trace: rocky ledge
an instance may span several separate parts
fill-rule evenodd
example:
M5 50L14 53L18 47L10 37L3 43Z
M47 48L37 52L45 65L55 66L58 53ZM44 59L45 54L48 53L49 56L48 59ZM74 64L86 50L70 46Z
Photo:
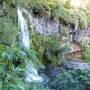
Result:
M67 69L80 69L81 70L90 69L90 63L80 62L79 60L77 61L68 61L64 62L62 66Z

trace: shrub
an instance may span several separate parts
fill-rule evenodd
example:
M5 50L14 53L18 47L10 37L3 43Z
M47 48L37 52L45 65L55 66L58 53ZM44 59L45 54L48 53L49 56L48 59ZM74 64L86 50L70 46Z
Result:
M53 79L51 83L50 82L51 89L58 90L89 90L90 88L90 71L86 70L83 71L79 70L71 70L65 71L67 70L62 70L58 76L57 74L57 77Z

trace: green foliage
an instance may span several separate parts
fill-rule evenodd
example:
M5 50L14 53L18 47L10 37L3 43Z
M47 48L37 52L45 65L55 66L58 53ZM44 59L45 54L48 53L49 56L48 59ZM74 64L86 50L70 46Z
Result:
M0 53L7 51L8 48L6 48L8 47L3 44L0 44Z
M33 64L34 62L35 67L40 68L42 67L40 66L42 66L38 60L38 59L35 52L32 50L28 51L24 50L22 50L17 46L11 46L11 48L9 47L4 46L0 45L0 51L1 49L0 56L0 85L1 83L0 88L0 90L28 90L30 89L28 88L33 88L29 90L37 90L35 89L38 88L43 88L45 87L41 86L37 83L32 85L27 86L27 84L25 82L24 77L26 64L30 63L30 60ZM31 87L34 85L35 87L36 88ZM43 90L45 89L41 89L39 90Z
M88 15L87 16L88 25L90 28L90 14Z
M58 50L60 47L60 38L59 40L58 36L51 36L53 37L48 37L48 40L46 41L47 45L47 47L50 47L54 49L52 50Z
M70 9L71 7L70 2L71 4L71 0L66 0L65 5L64 3L64 7L67 9Z
M85 47L83 55L83 58L82 56L83 60L87 61L85 62L90 62L90 45L89 47Z
M16 24L12 22L14 21L10 20L10 18L6 17L4 18L0 18L0 42L6 45L10 45L9 46L17 41L17 37L16 39L18 28L17 30L17 25L14 25Z
M3 0L2 2L6 4L8 6L16 8L18 6L24 6L29 5L26 3L29 3L29 0Z
M42 48L43 48L46 49L44 48L50 47L54 49L59 49L60 47L60 41L58 37L59 36L54 36L48 37L50 36L43 36L35 32L32 32L31 37L32 37L31 40L31 45L32 49L36 49L34 50L38 51L39 47Z
M49 90L49 89L44 87L43 85L35 83L30 83L32 84L27 84L28 88L28 90Z
M68 37L69 36L68 29L67 27L61 27L59 31L59 33L61 36Z
M36 0L37 1L30 0L32 1L28 4L30 4L29 7L30 5L32 9L34 14L38 15L39 16L43 16L48 14L51 13L56 6L56 0L38 0L40 1Z
M88 70L83 70L85 71L81 70L83 71L79 70L71 70L65 71L67 70L61 70L60 74L58 75L57 76L57 77L53 79L50 85L51 88L55 90L89 90L90 88L90 71Z
M16 90L21 90L19 89L24 90L26 89L20 89L22 88L17 85L17 84L21 84L22 83L17 83L18 81L21 82L22 80L21 75L20 77L21 71L19 73L20 68L19 67L16 71L15 67L15 63L14 65L13 60L14 58L17 59L16 56L13 56L13 53L11 49L6 50L8 51L2 51L2 53L0 53L0 68L1 66L0 73L0 83L1 83L0 87L1 85L0 89L3 90L12 90L10 89L14 90L18 89ZM20 69L23 71L23 68Z
M58 37L56 36L48 37L39 35L38 33L32 32L31 36L32 38L31 48L38 52L38 56L43 64L43 61L45 57L44 58L45 50L46 48L50 48L54 51L51 53L49 52L51 56L51 58L48 58L53 62L51 63L55 64L57 60L57 56L55 56L55 52L60 49L60 42ZM53 52L54 52L54 53L53 54ZM54 63L54 61L55 61L55 62Z

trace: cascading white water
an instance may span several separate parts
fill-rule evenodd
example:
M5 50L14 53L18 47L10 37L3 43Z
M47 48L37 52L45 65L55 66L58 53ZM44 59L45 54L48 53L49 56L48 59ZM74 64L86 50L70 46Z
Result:
M27 67L26 77L26 81L31 82L42 82L43 80L43 79L40 75L39 77L36 67L35 69L33 64L28 64Z
M22 11L18 8L17 7L18 20L18 25L20 30L19 34L19 38L20 40L19 41L20 45L26 47L28 50L30 47L30 42L28 29L27 22L23 16Z
M19 40L20 46L23 46L27 48L28 50L30 47L30 40L29 35L27 22L24 17L21 10L18 8L17 7L18 21L18 25L20 30L19 35ZM38 75L38 72L36 68L33 67L35 66L31 63L29 64L27 64L26 69L26 79L25 77L26 81L31 82L37 81L38 82L42 82L43 80L43 78L42 77ZM27 13L28 14L26 10L22 9L24 12L25 13ZM30 15L29 14L29 16L30 16ZM30 20L30 17L29 18Z

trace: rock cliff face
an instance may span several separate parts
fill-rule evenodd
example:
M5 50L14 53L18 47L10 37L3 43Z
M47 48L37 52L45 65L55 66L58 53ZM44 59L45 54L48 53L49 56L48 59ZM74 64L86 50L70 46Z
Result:
M55 35L53 34L57 35L58 35L58 34L63 26L65 24L61 22L63 21L55 20L54 20L47 16L39 17L37 16L36 18L34 15L30 15L32 16L32 23L36 31L40 33L42 35L50 36L51 35ZM90 30L88 29L82 30L80 31L77 27L76 32L76 34L74 35L76 43L77 42L79 42L86 45L90 44ZM65 32L71 33L69 32L71 28L70 26L69 28L69 23L66 27L67 27L67 31ZM69 35L70 38L69 39L70 42L71 38L70 36L72 35Z
M59 25L60 25L58 20L51 20L47 18L43 17L42 18L36 17L38 18L33 17L33 21L36 31L38 31L40 34L45 35L50 35L57 34L59 29Z
M82 56L82 50L79 44L72 44L71 47L71 51L68 53L64 54L64 55L66 59L66 60L70 60L73 61L71 60L76 61L80 60L81 62Z
M89 28L86 30L79 31L78 37L78 41L82 43L83 45L88 46L90 43L90 32Z
M65 63L64 61L62 66L67 69L78 69L82 70L89 69L90 68L90 64L89 63L85 63L82 59L83 50L82 49L80 46L81 45L76 44L72 44L71 49L71 51L70 52L65 54L64 57L65 55Z

